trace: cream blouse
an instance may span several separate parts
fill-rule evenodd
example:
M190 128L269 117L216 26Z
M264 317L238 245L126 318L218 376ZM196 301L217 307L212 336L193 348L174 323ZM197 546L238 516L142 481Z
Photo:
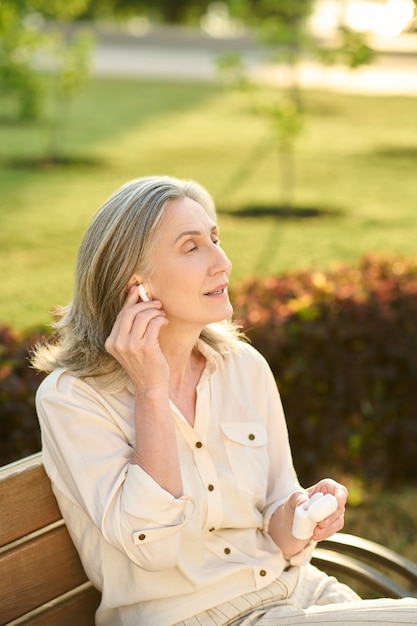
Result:
M175 499L138 466L131 463L135 437L134 422L134 396L129 386L116 393L105 392L93 379L83 380L60 368L45 378L37 393L37 408L42 434L44 463L64 518L90 580L102 593L102 601L96 616L97 626L169 626L203 610L270 584L288 564L281 551L268 534L268 525L272 514L291 492L300 488L293 466L284 414L274 378L264 358L251 346L242 342L237 351L221 356L201 341L197 346L206 359L206 365L198 386L195 425L191 427L175 406L171 407L176 426L185 495ZM309 559L311 550L309 546L290 561L297 566Z

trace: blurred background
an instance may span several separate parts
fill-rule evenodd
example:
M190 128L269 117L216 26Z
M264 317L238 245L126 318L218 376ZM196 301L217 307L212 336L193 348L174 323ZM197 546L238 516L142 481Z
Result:
M252 274L267 275L289 269L327 268L335 261L354 261L368 251L414 254L415 193L414 168L416 149L417 37L414 1L408 0L301 0L296 3L280 0L179 1L93 0L3 0L0 6L0 197L1 276L0 319L24 329L48 322L48 309L71 298L73 264L79 240L91 216L113 190L130 178L157 172L195 178L207 187L216 199L224 244L234 263L234 281Z
M198 0L4 0L0 1L0 452L2 464L38 451L40 442L33 401L40 378L28 367L28 349L50 330L53 308L70 301L77 248L89 220L107 197L127 180L147 174L166 174L199 180L215 197L223 246L234 263L231 288L236 314L254 343L269 359L283 397L297 468L305 484L329 473L349 484L353 509L348 528L417 557L415 498L417 475L416 381L417 377L417 181L417 16L415 0L234 0L219 2ZM393 512L392 526L373 523L388 509Z

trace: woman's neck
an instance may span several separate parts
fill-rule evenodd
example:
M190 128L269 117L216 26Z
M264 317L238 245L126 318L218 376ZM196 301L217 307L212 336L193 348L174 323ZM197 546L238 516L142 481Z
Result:
M205 359L195 346L198 336L192 337L188 337L188 341L182 340L165 335L161 341L161 348L168 363L170 370L169 390L170 398L191 425L194 426L196 395L196 389L205 365Z
M186 377L189 370L195 368L196 356L200 355L195 346L201 332L200 328L193 330L191 333L189 329L174 329L170 323L167 327L161 329L159 337L159 341L161 348L170 368L172 381L180 382Z

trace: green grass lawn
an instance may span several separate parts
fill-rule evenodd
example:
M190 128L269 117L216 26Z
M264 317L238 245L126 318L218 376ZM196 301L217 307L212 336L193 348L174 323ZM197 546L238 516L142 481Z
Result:
M359 507L348 506L346 511L344 532L362 536L387 546L417 563L417 539L416 535L417 521L417 511L415 506L416 488L408 487L394 492L368 493Z
M251 112L244 95L214 85L147 82L132 80L93 80L71 106L63 127L62 154L75 161L70 165L36 167L34 160L45 153L48 140L44 126L0 124L0 269L2 280L0 299L0 320L25 329L49 320L48 310L56 304L63 304L71 297L73 268L78 244L91 216L111 192L126 181L137 176L162 173L197 179L211 191L217 201L222 242L234 265L233 281L252 274L267 275L297 268L325 268L338 261L354 262L369 250L414 255L416 251L417 219L417 187L415 174L417 159L417 110L415 98L355 96L320 93L305 93L307 113L305 129L297 144L295 205L300 210L291 217L269 216L238 216L232 212L255 206L274 208L280 200L277 150L271 144L268 123ZM317 217L303 217L303 209L318 210Z

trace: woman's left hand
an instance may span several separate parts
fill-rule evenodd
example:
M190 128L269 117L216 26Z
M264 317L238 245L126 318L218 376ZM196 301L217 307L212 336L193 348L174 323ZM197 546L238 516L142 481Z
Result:
M338 503L338 507L335 512L317 524L314 530L313 539L316 541L323 541L342 529L344 525L344 516L348 492L347 488L332 479L327 478L319 481L318 483L307 489L308 496L310 497L319 492L325 494L329 493L336 497Z

